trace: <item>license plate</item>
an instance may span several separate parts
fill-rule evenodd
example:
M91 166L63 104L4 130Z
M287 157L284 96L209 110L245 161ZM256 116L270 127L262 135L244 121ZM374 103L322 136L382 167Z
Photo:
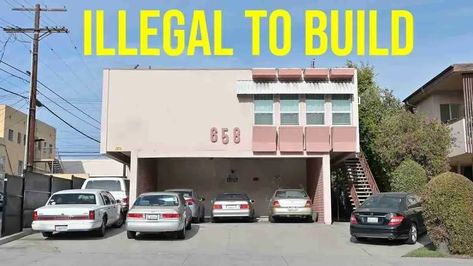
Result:
M288 209L291 211L296 211L299 209L296 207L289 207Z
M226 205L225 208L228 209L239 209L239 205Z
M148 215L146 216L147 220L158 220L159 219L159 215Z
M378 223L378 217L367 217L367 222L370 223Z
M55 226L55 231L60 232L68 231L66 230L68 229L67 225L62 225L58 226Z

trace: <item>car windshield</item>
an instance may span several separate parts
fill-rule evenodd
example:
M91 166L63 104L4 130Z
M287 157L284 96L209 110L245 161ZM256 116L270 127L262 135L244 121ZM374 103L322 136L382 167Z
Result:
M249 199L249 198L246 194L238 193L224 193L226 194L221 194L216 197L216 201L235 200L243 200L248 201Z
M172 192L180 194L184 197L188 198L192 198L192 191L181 191L173 190L169 190L169 192Z
M137 206L179 206L179 202L177 197L173 195L145 195L140 197L135 201L134 205Z
M56 205L75 204L96 204L96 198L94 194L86 193L69 193L65 194L54 194L48 202L48 205Z
M401 206L402 198L400 197L380 195L381 196L373 196L367 199L361 206L361 207L366 208L378 208L395 209L399 209Z
M286 190L282 191L277 191L275 195L276 198L287 199L306 198L307 196L307 195L304 191L298 190Z
M123 190L121 188L120 181L116 180L88 180L85 188L88 189L100 189L108 191L119 191Z

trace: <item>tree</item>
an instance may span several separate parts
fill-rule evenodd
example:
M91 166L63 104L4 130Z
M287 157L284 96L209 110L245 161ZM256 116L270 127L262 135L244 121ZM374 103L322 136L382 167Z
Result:
M403 110L395 113L382 119L373 143L376 151L387 173L391 173L404 159L409 158L420 164L426 171L429 178L449 170L448 159L448 155L451 143L450 129L447 126L436 120L430 121L420 114L414 114Z
M378 185L382 191L389 191L389 179L382 161L377 152L373 140L378 133L380 121L385 117L402 109L402 103L393 94L391 90L382 89L378 86L375 80L376 75L373 67L369 65L361 63L359 65L349 61L347 64L348 67L357 68L358 87L360 100L359 111L360 146L366 157Z
M391 187L391 191L402 192L408 192L412 193L421 194L424 188L428 181L427 173L420 164L410 159L406 159L398 166L392 174L390 181Z

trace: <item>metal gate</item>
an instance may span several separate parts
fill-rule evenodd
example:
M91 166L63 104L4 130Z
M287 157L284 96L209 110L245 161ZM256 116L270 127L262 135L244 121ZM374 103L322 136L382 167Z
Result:
M24 178L16 176L9 175L5 175L3 190L3 208L1 226L1 237L6 236L14 234L22 231L23 225L23 200L24 182Z

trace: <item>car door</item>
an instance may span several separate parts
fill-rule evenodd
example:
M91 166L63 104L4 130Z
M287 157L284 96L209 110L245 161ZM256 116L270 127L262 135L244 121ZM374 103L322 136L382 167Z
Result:
M103 196L104 204L104 210L107 215L108 219L107 220L107 225L108 225L112 224L115 220L116 219L114 214L112 206L110 197L105 193L101 193L102 198Z
M121 206L116 200L111 193L107 192L107 194L111 202L111 210L113 213L114 217L114 221L117 221L120 217Z

